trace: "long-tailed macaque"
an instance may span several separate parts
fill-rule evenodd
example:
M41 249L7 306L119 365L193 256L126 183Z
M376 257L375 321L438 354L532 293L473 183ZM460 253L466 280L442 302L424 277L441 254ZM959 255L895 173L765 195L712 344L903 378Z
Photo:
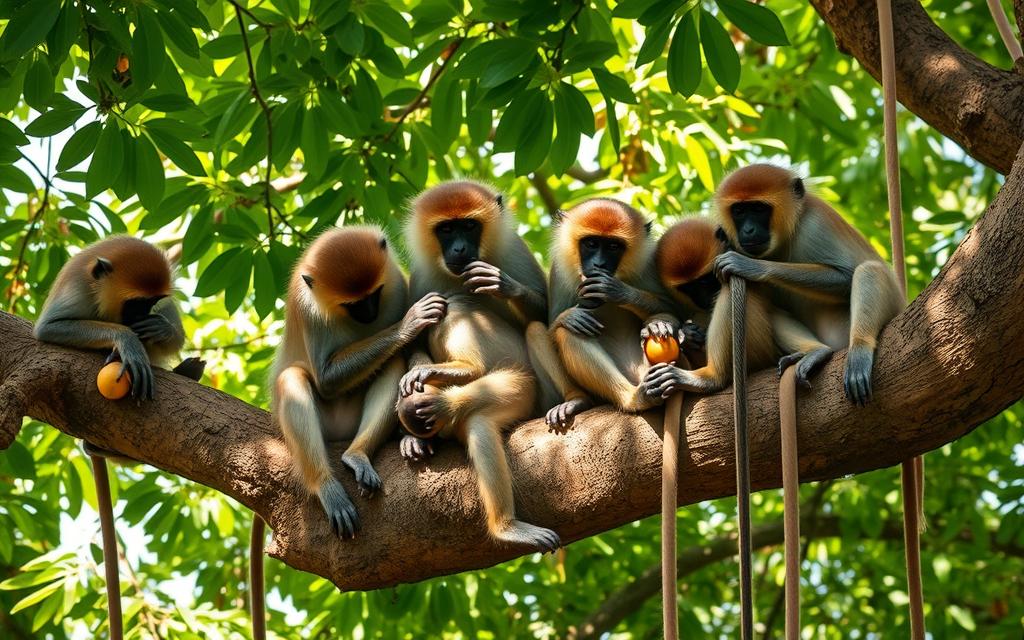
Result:
M372 494L382 483L371 463L371 456L396 427L394 408L398 395L398 383L406 368L401 351L425 329L438 323L445 313L445 300L435 293L427 293L409 309L406 305L407 285L380 229L369 226L353 226L327 230L307 249L292 272L286 308L285 333L276 355L272 378L272 415L281 429L303 487L318 497L335 532L343 537L354 536L360 525L356 509L339 480L332 473L325 442L352 439L341 461L352 470L361 489Z
M647 321L654 320L648 327L650 334L660 337L672 336L676 322L669 312L669 303L663 292L654 269L648 224L635 209L614 199L596 198L581 203L561 215L552 245L552 266L550 278L550 319L551 331L563 365L571 378L588 392L624 411L637 412L654 406L658 401L643 394L639 384L648 368L639 336Z
M711 318L708 325L705 366L687 372L671 364L660 364L652 367L643 383L644 392L654 398L666 398L679 390L707 393L724 389L731 381L732 330L730 289L728 283L720 283L714 271L715 261L730 247L724 231L705 219L691 217L670 228L659 241L655 260L662 283L674 298L684 304L688 303L704 311L711 309ZM807 378L814 367L831 356L832 350L789 314L772 303L769 286L748 282L746 309L746 342L748 369L755 371L778 364L779 371L798 361L798 381L809 387Z
M414 297L428 291L439 291L447 298L447 316L427 333L425 347L411 355L409 372L402 378L398 408L400 419L414 433L432 430L440 436L464 442L476 474L490 535L500 543L525 545L542 550L554 550L562 544L556 532L515 519L513 482L501 434L515 423L531 416L536 404L537 381L531 363L525 337L528 322L544 319L546 306L543 271L517 233L498 193L474 181L452 181L429 189L414 200L407 226L407 243L411 256L411 292ZM425 441L406 435L401 446L403 454L415 460L431 452Z
M110 351L109 360L119 359L122 364L118 377L130 375L132 395L139 400L153 398L155 393L152 365L163 365L176 356L184 344L185 334L172 294L171 264L163 252L147 242L127 236L112 236L85 248L66 263L53 284L34 329L37 340L83 349ZM123 462L133 462L120 454L85 443L85 448L92 458L98 497L107 584L111 637L120 638L123 632L120 612L117 547L105 458ZM187 358L172 371L198 381L202 376L206 362L196 358Z
M861 234L824 201L807 193L802 180L790 170L766 164L755 164L736 171L721 184L714 200L721 225L736 250L725 253L716 260L715 269L723 281L736 274L750 281L771 285L772 302L785 310L834 350L848 345L844 376L845 395L858 406L871 400L871 376L877 339L885 325L903 309L904 301L892 271Z

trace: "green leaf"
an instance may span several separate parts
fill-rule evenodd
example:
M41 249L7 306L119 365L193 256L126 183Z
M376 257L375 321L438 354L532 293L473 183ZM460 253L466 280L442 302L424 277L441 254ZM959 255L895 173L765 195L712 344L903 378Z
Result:
M337 26L334 33L334 38L342 51L350 56L357 56L362 52L365 40L364 27L355 14L349 12Z
M179 111L195 107L195 104L186 96L178 94L165 93L147 97L141 100L141 104L150 109L166 113L169 112Z
M554 113L556 132L551 148L549 161L554 175L561 175L576 161L580 142L580 131L576 120L573 116L573 108L564 92L558 91L554 99Z
M132 52L132 41L124 15L120 11L115 13L107 0L89 0L88 4L93 10L89 20L91 24L98 26L100 30L107 32L116 42L125 54L130 56Z
M564 95L566 102L575 121L580 132L588 136L593 136L596 131L594 110L586 96L577 88L572 84L562 81L559 85L559 92Z
M610 97L619 102L630 104L636 104L638 100L627 81L620 77L609 72L602 68L595 67L591 70L601 92L603 94Z
M782 24L777 15L766 7L743 0L716 0L717 5L730 21L756 41L766 45L782 46L789 44L789 40Z
M226 265L225 269L231 273L231 277L225 287L224 305L227 312L232 315L240 306L250 288L250 282L253 264L253 255L250 251L244 250Z
M135 186L139 200L146 209L151 210L155 209L163 199L165 184L165 176L164 169L157 151L148 138L143 135L135 139Z
M272 115L272 128L274 133L273 148L271 152L271 161L278 170L282 170L290 160L300 140L302 124L303 109L300 101L294 101L281 107L276 107Z
M205 268L199 278L196 288L192 294L196 297L207 297L223 291L233 278L241 275L245 261L251 262L251 255L248 251L240 247L233 247L219 255Z
M637 55L635 66L637 69L659 58L663 53L671 31L671 20L667 20L647 28L645 32L645 39Z
M147 128L148 133L161 152L183 171L191 175L200 176L207 175L199 159L191 148L179 139L156 128Z
M676 27L669 50L667 62L667 77L670 89L674 92L686 97L691 96L696 90L701 80L702 70L699 39L693 12L683 16Z
M94 151L102 129L102 123L98 121L93 121L80 128L70 137L62 150L56 165L57 171L64 171L77 165L88 157Z
M59 0L29 0L18 8L11 17L0 37L0 55L5 60L13 60L18 58L40 43L46 36L57 20L60 10Z
M480 86L484 88L493 88L524 73L538 58L535 44L522 38L509 38L493 42L492 48L496 51L480 78Z
M214 230L213 213L206 207L200 209L193 215L182 241L182 247L181 266L188 266L199 259L207 252L214 242Z
M711 14L704 9L700 9L700 38L708 65L717 82L729 93L733 93L737 88L740 76L740 60L728 33L722 24Z
M91 198L105 189L111 187L114 181L118 176L124 161L123 143L120 130L112 116L106 122L99 136L94 153L86 174L86 197Z
M55 25L47 37L47 53L52 64L57 68L65 60L71 47L75 42L80 34L82 18L81 13L74 0L65 0Z
M638 18L653 4L658 0L624 0L617 3L612 12L612 16L617 18L634 19Z
M462 91L459 81L451 75L444 75L435 85L430 113L431 127L441 142L446 147L450 146L457 136L461 127L463 102Z
M142 221L138 227L142 230L153 230L161 228L172 222L183 218L190 207L205 202L209 196L209 191L206 186L194 184L180 188L175 187L188 182L188 178L179 178L166 181L165 191L169 191L155 210L151 210Z
M300 145L303 153L303 162L308 178L315 182L319 180L327 164L329 150L327 133L323 115L320 107L314 106L305 115L303 120Z
M215 167L219 167L220 150L226 141L232 137L228 132L240 129L241 120L245 117L245 105L254 98L248 90L240 90L235 99L224 112L219 121L213 139Z
M261 249L256 249L253 254L253 271L254 307L261 320L271 313L274 309L279 296L271 264L267 254Z
M133 55L131 59L132 81L132 90L140 92L152 85L162 70L166 55L162 32L158 23L151 10L141 5L137 8L137 23L133 38Z
M29 140L22 132L20 128L5 117L0 117L0 143L12 146L22 146L28 144Z
M191 27L177 11L160 11L155 15L163 31L174 45L183 53L194 59L200 59L200 50L196 36Z
M16 440L11 445L3 454L8 457L7 461L15 477L25 479L33 479L36 477L35 462L34 457L27 447ZM21 584L16 588L22 588L39 584L43 581L28 579L26 583ZM21 577L4 582L5 587Z
M54 93L54 77L47 60L45 56L39 56L26 73L24 84L24 100L30 106L41 112L45 110Z
M415 48L416 43L407 19L394 9L384 3L373 3L362 6L362 13L368 21L385 34L402 45L411 48Z
M606 130L608 134L608 138L616 157L621 147L621 137L619 125L616 114L614 101L606 95L604 95L606 106Z
M687 135L685 139L685 146L691 166L695 169L702 184L709 192L713 192L715 187L713 175L710 165L709 158L705 149L695 137Z
M534 88L514 98L503 113L496 129L493 143L495 152L505 152L514 151L520 137L521 132L526 126L527 119L531 114L530 109L541 90Z
M34 137L49 137L72 126L86 111L85 107L55 109L44 113L31 122L25 129L25 133Z
M529 95L528 101L524 108L524 120L520 129L518 142L515 152L514 168L517 176L525 175L540 166L545 159L552 143L553 121L553 111L552 106L545 93L537 90Z
M337 93L329 90L323 90L318 93L326 125L332 132L339 133L348 138L355 138L361 136L364 132L354 111Z

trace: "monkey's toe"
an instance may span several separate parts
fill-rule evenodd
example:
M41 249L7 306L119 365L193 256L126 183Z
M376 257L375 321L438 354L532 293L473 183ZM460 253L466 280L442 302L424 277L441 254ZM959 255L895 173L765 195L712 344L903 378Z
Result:
M800 361L805 355L803 352L795 352L781 357L778 362L778 373L780 377L785 371L787 369Z
M493 535L500 541L512 545L525 545L543 552L553 552L562 546L560 538L556 532L546 528L533 525L513 519L505 529Z
M342 458L343 463L353 471L356 480L362 490L370 494L373 494L382 488L382 481L370 462L364 457L359 455L345 454Z
M321 487L318 496L334 532L342 538L354 538L361 525L356 509L341 484L333 478Z
M865 406L872 398L872 390L871 377L873 365L873 351L866 347L853 347L848 352L844 375L844 386L847 397L850 401L859 406Z

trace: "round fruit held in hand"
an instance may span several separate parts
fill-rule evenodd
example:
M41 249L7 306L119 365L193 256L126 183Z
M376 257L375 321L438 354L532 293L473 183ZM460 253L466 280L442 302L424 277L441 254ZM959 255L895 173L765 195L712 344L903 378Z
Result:
M118 375L122 366L122 362L111 362L104 366L99 372L97 378L97 386L101 394L106 398L110 400L117 400L126 396L131 391L131 380L127 370L118 381Z
M644 350L647 358L652 364L663 363L673 363L679 358L679 345L674 337L661 338L652 336L645 341Z

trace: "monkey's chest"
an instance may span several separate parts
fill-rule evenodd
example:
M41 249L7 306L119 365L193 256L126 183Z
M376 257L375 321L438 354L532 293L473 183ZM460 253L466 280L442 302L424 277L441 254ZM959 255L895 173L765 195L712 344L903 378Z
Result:
M482 365L486 370L501 366L529 366L523 330L490 301L477 296L453 295L448 298L448 308L445 318L429 332L428 341L432 359L436 362L457 360Z

